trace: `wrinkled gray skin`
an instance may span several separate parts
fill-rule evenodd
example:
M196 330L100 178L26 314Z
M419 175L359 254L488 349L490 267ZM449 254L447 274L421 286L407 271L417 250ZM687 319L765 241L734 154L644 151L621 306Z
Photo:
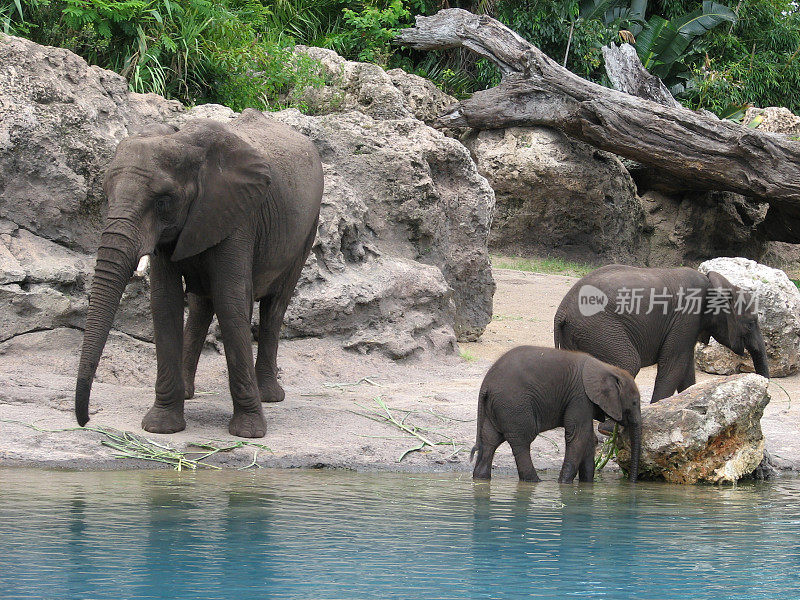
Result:
M707 276L691 268L661 269L611 265L597 270L579 280L564 297L556 313L554 324L554 339L556 347L587 352L600 360L627 370L635 377L642 367L658 364L658 370L651 402L655 402L687 388L695 383L695 365L694 350L697 340L707 344L711 336L739 355L750 352L756 373L769 378L765 347L754 306L746 307L751 298L745 294L743 304L735 301L741 290L718 273L710 272ZM609 301L602 312L589 316L581 314L579 306L579 290L587 284L604 292ZM644 290L640 312L629 315L624 300L618 305L618 295L623 288ZM678 290L699 289L700 310L681 311L678 302ZM650 306L651 291L662 298L665 287L669 297L666 308L656 304L650 314L645 314ZM718 311L713 297L721 298L724 292L730 300ZM708 293L713 288L720 291ZM623 314L616 314L619 307Z
M561 426L565 428L565 456L558 482L571 483L577 474L581 482L593 482L596 441L592 419L602 420L607 417L625 426L630 436L632 452L630 479L636 482L641 448L641 419L639 391L632 377L626 371L604 363L587 354L534 346L520 346L509 351L498 359L485 376L479 394L476 444L472 451L477 457L473 472L474 479L487 479L491 477L492 460L498 446L506 440L512 448L520 480L538 482L539 478L531 460L530 445L539 433Z
M156 400L142 422L144 431L170 434L185 429L184 400L193 396L196 367L213 314L217 315L222 335L234 408L229 433L246 438L263 437L267 431L261 401L282 401L285 393L277 381L276 357L279 333L284 314L315 237L323 186L323 173L318 153L308 138L250 108L229 124L200 119L188 122L181 130L161 125L122 141L106 173L104 187L109 203L108 220L100 241L76 386L75 407L78 422L83 425L89 420L88 405L93 378L124 289L142 255L151 255L151 301L157 359ZM257 362L253 363L250 323L254 300L260 300L260 325ZM189 314L184 332L184 283L188 294Z

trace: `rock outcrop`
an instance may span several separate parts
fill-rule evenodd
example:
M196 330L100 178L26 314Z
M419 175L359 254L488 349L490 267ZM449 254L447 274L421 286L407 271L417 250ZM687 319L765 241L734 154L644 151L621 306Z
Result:
M647 246L642 234L645 224L645 216L636 193L635 185L621 162L614 156L572 139L555 130L542 127L513 127L508 129L473 132L463 139L470 150L480 173L487 178L495 191L496 205L490 240L491 247L503 252L527 254L553 254L576 260L647 264Z
M800 367L800 291L783 271L766 266L744 258L718 258L701 263L697 269L702 272L716 271L728 279L732 284L752 293L757 304L759 324L765 343L771 377L784 377L797 372ZM725 374L754 371L750 356L739 356L712 339L709 345L698 343L696 351L696 361L698 368L708 373Z
M758 108L753 107L748 108L742 121L743 124L763 131L777 133L792 137L794 138L800 136L800 118L785 107L774 107Z
M105 205L101 183L102 175L119 141L129 134L130 129L184 110L178 102L128 92L126 80L115 73L87 65L83 59L65 49L41 46L27 40L10 36L0 36L0 190L3 217L17 226L68 248L92 253L96 248Z
M345 60L334 51L318 47L296 46L294 50L320 62L326 82L324 86L308 88L295 93L307 103L311 112L315 114L327 114L337 112L359 111L375 119L396 119L415 118L429 125L450 105L456 103L456 99L442 91L429 81L416 75L407 73L401 69L393 69L387 72L378 65Z
M714 192L671 194L651 190L642 194L641 201L646 217L646 229L649 242L649 265L663 267L694 265L709 258L734 254L752 257L760 257L767 251L768 243L757 231L757 227L764 219L768 207L766 203L756 203L740 195L727 192Z
M476 339L491 318L492 281L486 245L494 198L491 188L478 173L465 148L419 121L449 98L424 80L399 73L388 74L376 66L347 63L328 51L321 51L341 76L343 100L335 107L356 109L349 112L310 117L292 110L272 115L304 132L317 143L326 168L326 191L317 241L285 320L286 336L336 336L344 346L364 351L378 349L396 358L424 349L453 352L456 339ZM95 251L106 208L100 180L118 142L148 123L165 122L179 125L190 118L230 119L234 112L212 104L187 111L178 103L155 96L129 93L124 78L93 66L66 50L41 46L20 38L1 37L0 46L0 252L1 340L35 330L83 326ZM134 279L124 295L114 328L144 340L152 340L147 277Z
M274 116L310 137L320 150L326 177L326 190L318 241L315 247L316 264L309 263L300 285L320 285L327 281L333 282L352 264L367 266L372 257L401 258L437 267L452 290L455 332L460 340L476 340L491 319L494 285L488 260L487 245L494 199L491 187L478 173L466 149L456 141L414 119L376 120L357 112L310 118L290 109ZM295 332L310 336L311 329L290 326ZM374 265L372 271L380 279L380 266Z
M705 482L712 483L735 482L756 470L764 457L764 442L760 421L764 410L770 399L767 389L768 380L756 374L731 376L695 385L677 395L643 407L642 412L642 449L638 475L642 479L662 479L672 483L687 484ZM627 435L621 435L621 447L617 460L621 467L627 470L630 464L630 449Z

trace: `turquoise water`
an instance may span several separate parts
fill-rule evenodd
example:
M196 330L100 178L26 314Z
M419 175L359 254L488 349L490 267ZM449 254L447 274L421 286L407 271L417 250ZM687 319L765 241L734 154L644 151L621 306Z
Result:
M292 599L607 598L780 599L800 598L800 480L788 479L731 488L674 486L609 480L592 485L522 484L507 478L474 484L467 475L358 474L333 471L175 472L58 472L35 470L0 470L0 598L5 599Z

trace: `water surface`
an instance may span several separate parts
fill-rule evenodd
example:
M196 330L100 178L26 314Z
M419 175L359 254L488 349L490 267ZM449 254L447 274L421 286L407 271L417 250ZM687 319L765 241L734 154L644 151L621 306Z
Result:
M472 482L468 475L358 474L338 471L172 472L58 472L38 470L0 470L0 596L3 600L68 598L86 600L193 599L339 599L560 598L565 597L657 599L800 598L800 479L726 487L688 487L607 480L593 485L521 484L514 479L497 478L489 484Z

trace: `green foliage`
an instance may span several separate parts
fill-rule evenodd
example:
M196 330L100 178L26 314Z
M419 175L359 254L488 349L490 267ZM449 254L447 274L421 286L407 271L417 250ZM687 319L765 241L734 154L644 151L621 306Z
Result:
M396 34L401 24L409 21L411 14L404 5L403 0L390 0L384 8L376 6L368 6L357 12L348 8L343 10L343 17L346 28L343 32L337 35L334 42L345 56L355 56L357 60L387 65L393 53L390 43Z
M216 94L224 100L224 104L237 111L251 106L263 110L279 110L293 106L304 112L311 111L303 99L303 91L308 87L319 87L327 83L318 62L307 56L293 53L290 48L268 42L253 45L249 47L239 47L221 51L218 55L219 82Z
M690 66L698 86L686 99L692 108L702 108L719 113L731 105L783 106L800 113L800 8L790 0L742 0L737 9L739 18L734 27L720 27L704 37L699 48L704 54Z
M616 39L619 31L616 21L607 24L603 19L589 18L596 13L605 15L609 2L599 2L583 3L583 18L581 14L581 4L576 0L553 2L542 0L531 0L523 3L518 0L499 0L495 8L497 18L560 63L565 56L568 42L570 46L567 66L570 70L584 77L597 82L606 82L606 76L604 71L601 47ZM572 36L570 42L570 30L573 23Z
M735 13L725 5L705 0L700 8L684 15L668 20L656 15L651 17L644 25L642 30L636 37L636 49L643 66L649 71L662 79L674 95L678 96L687 90L693 84L687 84L692 78L691 72L685 63L693 54L696 41L710 30L726 22L734 24L737 18Z
M738 0L728 6L705 0L373 0L0 0L0 30L45 44L66 47L94 63L127 76L132 90L158 93L190 104L213 101L241 109L249 106L274 109L294 105L305 111L301 90L324 83L320 67L310 59L297 57L286 48L296 43L331 48L348 59L373 62L388 68L400 67L430 79L457 98L497 84L501 77L494 65L463 49L422 52L390 45L398 29L411 25L415 14L432 14L444 7L457 7L494 16L578 75L608 85L600 47L633 36L642 62L667 83L686 105L735 116L747 105L782 105L800 113L800 10L793 0Z
M331 47L331 39L342 30L342 11L354 3L344 0L262 0L263 5L267 8L269 15L265 20L254 28L279 45L303 44L313 46Z
M321 85L320 67L307 58L294 59L288 49L262 35L274 21L275 13L268 5L257 0L229 0L220 4L208 0L11 0L0 6L0 18L6 31L26 36L40 43L65 47L84 57L88 62L115 70L127 78L131 89L138 92L152 92L190 104L212 101L228 105L238 110L249 106L262 109L297 105L302 109L298 92L309 85Z

